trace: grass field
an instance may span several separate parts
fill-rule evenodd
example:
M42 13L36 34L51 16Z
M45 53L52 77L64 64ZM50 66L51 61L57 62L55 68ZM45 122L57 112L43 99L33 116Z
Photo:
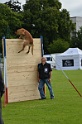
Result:
M17 103L12 103L8 104L4 109L3 107L3 117L5 124L81 124L82 122L82 96L81 98L63 74L62 71L53 70L52 75L52 86L54 91L55 97L56 98L52 100L50 99L48 89L46 89L46 95L47 99L45 100L40 100L28 101ZM77 88L82 95L82 71L80 70L72 70L70 71L65 71L65 72L72 82Z

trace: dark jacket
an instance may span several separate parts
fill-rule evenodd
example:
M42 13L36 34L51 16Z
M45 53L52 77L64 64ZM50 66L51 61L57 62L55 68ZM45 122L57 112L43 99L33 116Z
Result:
M51 66L49 63L45 63L44 66L41 62L39 65L38 63L38 67L39 77L41 79L45 79L50 78L50 71L52 71Z
M0 69L0 92L1 98L4 93L4 84L1 71Z

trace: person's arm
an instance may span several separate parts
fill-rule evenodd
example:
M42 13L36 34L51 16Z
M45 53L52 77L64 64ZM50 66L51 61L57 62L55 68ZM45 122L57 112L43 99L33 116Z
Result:
M40 81L39 74L39 63L38 66L37 73L37 77L38 83Z
M38 83L40 80L39 75L39 71L37 75Z
M51 81L52 71L50 63L49 66L49 76L50 74L49 83Z
M2 74L0 69L0 90L1 98L4 93L4 84Z
M52 72L51 71L49 72L50 78L48 79L50 83L51 81Z

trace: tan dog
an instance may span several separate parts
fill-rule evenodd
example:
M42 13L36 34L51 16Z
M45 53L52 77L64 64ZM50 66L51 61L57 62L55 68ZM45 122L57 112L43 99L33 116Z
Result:
M18 38L23 39L23 45L22 49L17 53L19 53L24 50L25 47L28 46L29 46L28 51L25 53L29 53L30 49L31 46L31 51L33 56L33 48L34 44L33 46L33 40L32 36L28 31L23 28L20 29L18 29L15 33L21 37Z

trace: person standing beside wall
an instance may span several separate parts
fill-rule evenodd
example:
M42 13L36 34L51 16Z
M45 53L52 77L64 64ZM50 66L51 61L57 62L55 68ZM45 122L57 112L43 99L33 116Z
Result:
M51 70L52 72L51 65L50 64L46 62L46 58L44 57L41 58L41 63L38 64L38 80L39 84L38 89L40 93L41 99L46 99L46 97L43 89L45 84L46 84L49 90L51 100L52 99L54 99L54 95L51 84Z

